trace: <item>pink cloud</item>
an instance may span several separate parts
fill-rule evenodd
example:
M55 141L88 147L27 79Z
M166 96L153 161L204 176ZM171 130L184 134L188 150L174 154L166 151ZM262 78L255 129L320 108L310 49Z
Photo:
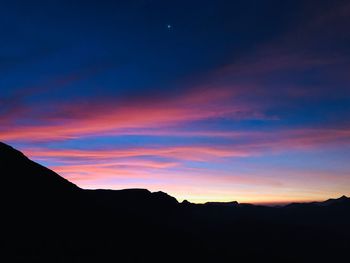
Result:
M250 106L240 102L232 103L234 93L230 88L204 89L194 89L187 93L172 99L161 99L142 101L137 100L122 103L114 102L110 100L103 103L83 103L72 105L60 105L54 114L43 114L37 117L36 121L40 123L35 125L15 125L6 128L4 127L0 128L0 138L4 140L36 140L40 141L47 140L57 140L92 135L100 135L113 133L117 133L123 129L172 127L181 125L185 123L214 118L262 118L257 106Z
M203 161L211 158L232 157L245 157L250 155L248 150L240 149L236 150L229 147L211 146L193 145L191 146L169 146L147 147L127 148L123 149L105 150L89 150L59 149L55 150L43 149L25 149L24 152L29 156L36 159L43 160L50 158L65 160L101 160L121 158L125 158L146 157L144 156L155 157L170 158L180 160L184 160Z
M204 161L217 158L236 157L246 157L269 153L273 153L294 150L302 151L335 146L350 144L350 129L344 128L340 129L297 129L266 132L241 132L209 131L193 132L185 131L184 133L178 132L170 133L170 135L190 136L194 136L223 137L226 141L222 143L213 145L213 144L206 145L194 144L184 146L158 145L146 145L142 147L127 147L115 149L93 150L61 149L33 148L24 149L24 152L31 157L42 160L46 158L53 158L63 160L107 160L121 158L155 157L170 158L179 160L198 161ZM155 136L160 136L163 134L159 132ZM149 132L145 132L140 134L149 134ZM166 131L163 135L169 135Z

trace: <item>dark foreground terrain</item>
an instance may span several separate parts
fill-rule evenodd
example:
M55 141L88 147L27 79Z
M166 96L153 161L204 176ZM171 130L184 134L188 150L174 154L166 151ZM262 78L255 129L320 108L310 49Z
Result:
M226 204L216 203L197 205L186 202L179 203L172 197L162 192L151 193L147 190L135 189L117 191L103 190L83 190L48 169L29 160L24 155L7 145L0 143L0 162L2 202L1 214L3 219L1 236L3 241L1 256L3 262L236 262L316 262L350 262L350 199L344 196L338 199L331 199L321 203L293 204L283 207L268 207L240 204L234 202Z

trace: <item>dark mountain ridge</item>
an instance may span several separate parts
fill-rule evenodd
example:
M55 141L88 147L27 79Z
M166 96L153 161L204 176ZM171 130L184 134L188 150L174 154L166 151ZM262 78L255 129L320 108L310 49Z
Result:
M17 176L4 176L5 181L7 186L13 188L19 188L22 190L28 190L38 192L56 193L57 192L61 193L68 191L80 190L80 188L52 171L30 160L23 154L10 146L0 142L0 161L1 169L3 173L9 172Z
M2 176L3 211L7 230L5 251L11 255L11 262L180 262L339 262L346 258L350 245L350 198L344 196L322 202L292 204L282 207L268 207L230 202L225 203L211 202L204 204L193 204L186 201L178 203L176 199L162 192L152 193L145 189L107 190L83 190L52 171L30 160L21 153L4 143L0 143L0 169Z

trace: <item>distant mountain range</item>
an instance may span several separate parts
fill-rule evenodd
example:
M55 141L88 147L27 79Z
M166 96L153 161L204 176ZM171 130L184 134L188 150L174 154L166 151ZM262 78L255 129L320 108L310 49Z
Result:
M2 185L3 237L6 242L2 249L9 259L3 262L346 262L350 248L350 198L344 196L322 202L302 203L295 203L280 207L269 207L238 203L234 201L225 203L213 202L202 204L193 204L187 201L180 203L174 198L163 192L151 192L144 189L110 190L83 190L54 172L30 160L20 152L4 143L0 143L0 166Z

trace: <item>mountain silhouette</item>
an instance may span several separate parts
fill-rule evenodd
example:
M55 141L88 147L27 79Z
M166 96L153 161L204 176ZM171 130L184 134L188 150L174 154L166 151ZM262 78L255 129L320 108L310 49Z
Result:
M2 176L2 199L4 251L3 257L9 259L3 262L346 262L350 248L350 198L345 196L320 202L292 204L281 207L269 207L231 202L209 202L205 204L194 204L187 201L180 203L174 198L163 192L151 192L145 189L107 190L86 190L82 189L50 170L30 160L20 152L4 143L0 143L0 169Z
M30 160L24 155L10 146L0 142L0 164L3 174L9 173L13 176L5 176L6 184L9 188L14 189L14 188L21 189L21 191L44 192L47 194L54 194L81 189L75 185L52 171Z

